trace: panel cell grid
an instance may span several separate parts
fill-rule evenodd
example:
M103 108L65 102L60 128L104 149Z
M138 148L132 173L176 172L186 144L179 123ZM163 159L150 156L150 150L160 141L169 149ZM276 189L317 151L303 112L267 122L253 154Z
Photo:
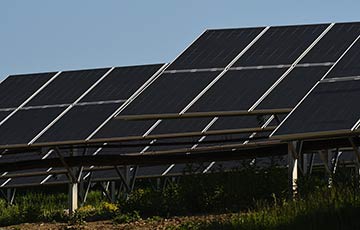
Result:
M349 131L353 127L360 117L360 108L357 104L357 98L360 98L360 81L341 81L337 82L326 82L320 83L284 122L274 134L274 137L281 135L286 135L323 132L345 130Z
M334 25L328 32L311 50L299 63L315 63L334 62L340 57L351 44L360 34L360 23L340 23Z
M328 24L320 24L316 25L288 26L271 27L233 66L253 66L276 65L291 64L314 42L328 26Z
M210 68L224 68L256 37L265 27L260 27L258 28L230 29L212 30L208 30L199 38L181 55L168 67L168 70L195 69Z
M132 102L121 114L149 114L172 113L178 113L190 103L192 99L196 97L220 72L218 71L211 71L209 72L198 72L176 73L167 73L162 75Z
M243 110L249 109L280 77L286 70L285 68L275 68L271 69L260 69L238 70L230 70L205 93L189 110L189 112L199 112L220 111Z
M162 64L157 64L155 65L132 66L128 67L118 67L111 71L111 73L107 76L93 89L79 102L109 101L116 100L127 99L138 89L153 75L162 67Z
M28 106L54 105L59 104L71 104L87 90L109 70L109 68L105 68L101 69L84 70L76 71L67 71L62 73L54 80L48 85L36 96L25 105Z
M330 68L329 66L320 66L316 67L297 67L292 70L265 98L255 109L271 109L290 108L294 108L296 105L307 93L325 74Z
M342 58L335 66L327 76L326 78L336 78L343 77L356 76L360 76L360 51L359 53L360 47L360 38L351 48Z
M26 144L30 141L53 120L63 111L63 108L47 108L45 109L35 109L19 110L4 123L0 127L0 145Z
M90 105L82 106L75 106L68 112L49 129L36 141L38 143L67 141L82 140L86 139L93 131L121 106L121 104L115 104Z
M48 81L56 74L54 73L39 73L37 74L14 75L7 78L1 82L0 87L0 108L15 108L19 106L24 102L31 96Z

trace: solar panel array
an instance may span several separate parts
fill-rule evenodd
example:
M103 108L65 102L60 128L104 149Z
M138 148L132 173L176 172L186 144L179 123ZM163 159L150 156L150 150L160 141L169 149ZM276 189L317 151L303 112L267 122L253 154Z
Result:
M127 115L202 112L289 108L294 108L310 90L311 92L275 132L273 136L304 132L317 132L326 129L352 129L359 117L352 104L339 96L358 97L357 80L358 72L360 23L340 23L338 24L326 24L213 30L207 30L198 38L168 66L154 65L131 67L123 67L18 76L11 76L0 84L0 145L4 148L19 146L45 146L51 144L74 144L101 141L105 142L132 136L146 136L154 134L189 132L199 132L250 127L263 127L276 124L274 116L215 117L190 119L127 121L113 118L117 115ZM257 134L246 134L226 135L211 137L173 138L174 142L187 140L190 144L184 144L177 147L195 148L208 145L207 141L213 140L242 139L251 141ZM106 148L89 151L89 154L117 154L127 152L144 152L173 149L173 145L157 146L150 144L160 140L150 140L147 147L111 149L110 153ZM340 104L351 114L346 116L341 112L335 112ZM162 166L163 173L177 167L175 164L166 167ZM317 112L309 116L320 104L324 105ZM104 176L104 171L95 173L100 177ZM215 163L210 162L208 171ZM335 95L330 101L328 95ZM318 122L319 128L312 123ZM304 115L309 121L303 121ZM114 173L113 169L105 173ZM319 121L319 113L323 120ZM279 116L281 122L284 117Z

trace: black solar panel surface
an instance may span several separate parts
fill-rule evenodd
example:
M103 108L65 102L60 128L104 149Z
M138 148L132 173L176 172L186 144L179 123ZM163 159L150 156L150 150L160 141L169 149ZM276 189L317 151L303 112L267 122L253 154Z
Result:
M0 121L1 121L7 117L12 111L0 111Z
M316 67L298 67L292 70L265 98L256 108L259 109L266 109L289 108L294 108L296 105L307 93L325 74L330 68L330 66L320 66Z
M360 98L360 81L341 81L337 82L325 82L318 84L314 90L309 95L284 122L274 134L275 138L278 135L285 135L320 132L327 131L346 130L350 130L360 117L360 108L357 104L357 98Z
M11 108L20 106L27 99L32 95L42 86L53 77L56 73L41 73L37 74L14 75L9 77L2 81L0 85L0 108Z
M121 113L122 115L127 114L150 114L173 113L178 113L190 103L192 99L196 97L220 72L218 71L212 71L208 72L175 73L168 73L161 76L142 93Z
M168 70L194 69L209 68L221 68L226 66L262 31L264 27L258 28L233 29L213 30L208 30L199 38L181 55L168 67Z
M20 110L17 112L3 124L0 127L0 145L26 144L30 141L53 120L65 109L62 108L48 108L44 109L36 109Z
M335 62L345 51L350 45L360 34L360 23L340 23L334 25L331 29L311 50L299 63L314 63L331 62Z
M108 138L122 137L131 136L142 136L155 122L151 120L143 121L128 121L116 119L112 119L104 125L91 139Z
M134 66L126 67L118 67L111 71L111 73L104 79L92 90L79 102L105 101L127 99L149 79L153 75L164 65L162 64L157 64L155 65Z
M69 111L49 129L36 141L37 143L54 142L66 141L83 140L85 139L98 127L122 105L120 104L116 103L114 104L89 105L81 106L75 106Z
M326 28L329 24L320 24L316 25L288 26L271 27L233 66L258 66L269 65L292 64L311 44Z
M176 120L176 119L163 120L151 133L151 135L156 134L165 134L170 132L173 133L194 132L198 132L203 130L212 119L213 118L192 118L194 119L188 118L190 119L180 119Z
M67 71L62 73L54 80L47 86L36 96L25 105L27 106L53 105L56 104L67 104L72 103L86 91L90 87L106 73L110 68L104 68L102 69L81 70L77 71Z
M359 53L360 47L360 38L344 56L335 66L326 78L327 78L347 77L352 76L360 76L360 51Z
M286 70L285 68L274 68L272 69L261 69L239 70L230 70L197 101L189 110L189 112L211 111L245 110L250 108L280 77Z

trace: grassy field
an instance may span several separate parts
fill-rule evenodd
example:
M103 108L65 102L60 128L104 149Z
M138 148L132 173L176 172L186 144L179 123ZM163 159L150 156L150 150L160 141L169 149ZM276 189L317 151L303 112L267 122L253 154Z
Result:
M162 190L155 190L141 182L132 194L125 200L119 200L114 204L107 202L99 190L90 192L87 202L71 217L65 210L67 206L67 197L65 193L44 193L23 191L16 197L14 205L7 205L5 200L0 199L0 225L5 226L29 222L65 223L59 225L86 226L92 221L108 220L108 226L102 225L102 229L111 229L115 226L121 226L130 229L138 229L138 225L143 226L139 229L153 228L157 224L163 227L158 229L360 229L360 224L357 217L360 210L360 192L350 172L339 173L338 178L334 178L333 186L329 189L322 175L304 178L299 182L300 188L298 197L294 199L289 195L287 188L286 169L273 168L269 169L257 170L251 169L247 170L205 175L187 176L182 178L178 184L171 184Z

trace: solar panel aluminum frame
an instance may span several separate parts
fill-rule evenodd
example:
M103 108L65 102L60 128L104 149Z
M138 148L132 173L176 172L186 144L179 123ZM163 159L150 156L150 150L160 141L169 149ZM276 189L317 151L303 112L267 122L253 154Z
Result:
M255 103L249 108L249 112L254 110L268 94L270 94L283 79L290 73L301 60L326 34L334 25L334 23L332 23L311 43L309 47L302 52L302 53L290 66L282 75ZM275 116L271 116L267 122L265 124L264 128L271 122L274 117ZM255 133L251 134L253 135L257 134ZM212 122L215 123L215 121Z
M196 100L202 96L211 86L211 85L215 84L217 80L221 78L221 76L225 74L225 73L236 61L238 59L263 35L270 27L266 27L254 38L252 42L247 45L224 69L204 90L200 92L200 94L191 101L179 114L181 114L185 112L192 104L196 102ZM143 136L146 136L161 123L162 120L157 120L144 134ZM201 34L182 52L176 57L172 63L178 59L185 51L203 35L206 31L206 30ZM104 126L111 118L105 122L85 140L89 140ZM149 145L142 150L142 152L145 152L149 147ZM113 115L116 117L119 113L120 114L122 110L119 110L119 112ZM163 72L166 71L166 67L163 71ZM172 65L170 63L168 66ZM159 76L161 75L160 73Z
M287 71L285 71L282 75L265 93L250 107L248 111L252 111L265 99L267 95L271 93L276 87L295 67L310 50L329 32L334 25L334 23L331 23L307 48L303 52L289 67ZM273 114L265 123L262 127L262 128L266 128L274 118ZM215 117L208 125L206 130L207 130L217 121L218 117ZM205 136L204 136L200 138L198 142L201 143L205 138ZM254 136L258 133L254 132L249 136L252 137ZM199 144L195 144L192 148L196 148ZM249 142L250 141L244 141L245 144Z
M161 75L169 65L170 64L165 64L157 71L136 91L130 97L127 101L123 104L112 114L98 127L85 139L85 141L89 141L96 133L114 117L118 114L120 113L133 101L147 88L159 77L161 76Z
M283 124L293 113L303 102L316 87L321 81L323 81L332 70L341 60L346 54L354 45L360 38L360 34L350 45L325 74L311 89L299 102L294 108L284 119L278 126L269 136L270 139L275 139L277 138L285 140L285 139L290 140L296 138L294 139L307 138L305 139L314 138L318 138L322 136L323 134L324 138L326 136L341 135L350 135L354 134L353 129L359 127L356 127L357 123L355 123L351 130L351 132L345 131L344 130L337 133L313 133L313 135L309 134L293 135L295 136L290 137L290 135L274 136L275 132L276 133L280 126L284 125ZM360 119L358 122L360 123Z
M178 113L181 114L183 113L193 104L214 84L226 73L233 63L235 63L237 59L239 59L256 41L271 27L267 27L263 29L263 31L258 34L251 43L248 44L235 58L224 68L222 72L207 85L190 103L183 109ZM147 134L151 132L151 130L155 129L158 124L161 123L161 120L157 120L154 124L143 136L149 135ZM86 140L88 140L96 134L96 133L103 125L97 129L93 134L89 136ZM115 117L119 115L122 112L120 111L115 114ZM173 62L183 53L185 52L187 48L173 61ZM189 47L195 42L196 42L198 38L189 46ZM170 63L168 66L172 65ZM107 121L103 124L107 123Z
M5 148L9 149L25 147L34 145L35 146L53 146L57 144L70 144L68 145L77 144L81 144L85 142L86 141L76 141L62 142L44 143L38 144L34 143L37 139L58 120L64 115L79 101L98 84L109 74L111 73L111 71L116 67L112 67L99 79L74 102L66 109L46 127L38 134L28 143L26 145L22 144L17 144L6 146L0 146L0 148ZM154 75L150 77L150 79L143 84L130 98L126 100L126 102L121 105L120 108L126 107L130 102L148 86L147 84L149 84L153 82L164 69L167 65L168 64L164 64Z
M186 52L195 42L199 40L199 39L207 30L206 28L202 33L197 36L189 45L185 47L185 49L176 56L171 63L169 63L167 67L169 66L177 60L178 60L178 58ZM176 72L172 72L172 71L176 71L178 70L173 70L171 71L169 72L174 73ZM166 69L163 71L166 72Z
M70 110L71 110L72 107L84 97L103 80L107 76L113 71L115 67L112 67L101 77L92 85L81 95L72 103L60 114L50 123L41 131L27 144L30 145L35 142L38 138L50 128Z
M303 51L301 55L294 61L290 67L265 93L260 97L258 101L254 103L254 105L248 110L250 111L254 110L264 99L268 94L270 94L273 89L290 73L295 67L306 55L324 36L328 33L335 24L336 23L331 23L315 40L311 43L309 47Z
M215 84L231 67L246 51L250 49L252 45L256 43L267 30L270 29L270 26L267 26L236 56L223 70L218 76L193 99L179 114L182 114L186 112L195 102L211 88L211 86ZM156 128L156 126L160 124L162 120L158 119L154 124L143 136L147 136L152 130ZM202 132L206 132L211 126L218 118L219 117L214 117L209 123L202 131ZM197 143L190 148L192 149L196 148L198 145ZM142 150L142 152L145 152L149 147L149 145ZM168 169L164 171L167 172L172 168L171 164ZM204 136L199 139L201 140L205 139L205 137Z

